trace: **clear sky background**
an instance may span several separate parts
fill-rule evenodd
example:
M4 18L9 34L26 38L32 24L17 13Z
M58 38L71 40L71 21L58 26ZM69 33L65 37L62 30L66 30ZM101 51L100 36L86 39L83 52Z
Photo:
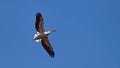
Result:
M1 0L0 3L0 42L0 68L120 68L120 0ZM42 47L40 43L36 43L33 39L33 37L36 32L34 25L35 23L35 16L37 12L39 12L43 15L45 22L46 31L51 29L55 29L58 31L57 32L50 34L49 37L50 40L55 52L55 57L51 58Z

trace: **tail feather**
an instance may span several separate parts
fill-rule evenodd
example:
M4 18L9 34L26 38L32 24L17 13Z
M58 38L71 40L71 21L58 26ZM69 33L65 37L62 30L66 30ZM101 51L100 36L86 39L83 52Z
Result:
M38 35L39 34L35 34L34 37L35 42L40 42L41 40L42 39L35 40L35 39Z

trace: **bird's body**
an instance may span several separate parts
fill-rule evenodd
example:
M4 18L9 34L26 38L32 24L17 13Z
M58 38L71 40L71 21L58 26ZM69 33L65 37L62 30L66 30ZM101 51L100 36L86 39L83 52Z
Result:
M34 35L34 40L38 40L43 39L43 38L48 36L49 33L47 32L43 32L45 33L38 33Z
M42 15L39 13L37 13L36 16L35 29L36 27L37 34L34 35L34 40L39 42L40 41L43 47L48 53L51 57L54 57L54 53L55 54L51 45L48 39L48 35L52 32L55 32L57 30L49 30L46 32L45 33L44 27L44 23Z
M49 31L41 33L37 32L38 33L34 35L34 40L39 40L43 39L43 38L48 36L51 32L55 32L57 30L49 30Z

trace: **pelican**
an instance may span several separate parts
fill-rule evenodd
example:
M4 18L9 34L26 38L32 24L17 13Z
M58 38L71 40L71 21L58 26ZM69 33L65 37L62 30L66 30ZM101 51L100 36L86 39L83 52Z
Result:
M41 13L37 12L36 17L35 26L36 32L37 30L37 34L34 35L34 39L37 43L38 42L40 41L43 47L47 52L49 55L49 56L54 57L55 54L53 49L48 39L48 35L52 32L55 32L57 30L51 30L45 31L44 26L44 21Z

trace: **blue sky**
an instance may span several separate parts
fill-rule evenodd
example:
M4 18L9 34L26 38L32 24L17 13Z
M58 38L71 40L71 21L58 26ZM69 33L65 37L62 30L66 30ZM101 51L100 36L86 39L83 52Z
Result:
M0 68L120 68L120 16L120 1L118 0L58 0L60 1L52 0L1 0L0 3L0 42ZM57 32L50 34L49 37L50 40L55 52L55 57L53 58L49 57L48 55L42 47L40 43L36 43L33 39L34 34L36 33L34 25L35 23L35 16L36 12L39 12L43 15L45 23L46 31L51 29L55 29L58 31Z

